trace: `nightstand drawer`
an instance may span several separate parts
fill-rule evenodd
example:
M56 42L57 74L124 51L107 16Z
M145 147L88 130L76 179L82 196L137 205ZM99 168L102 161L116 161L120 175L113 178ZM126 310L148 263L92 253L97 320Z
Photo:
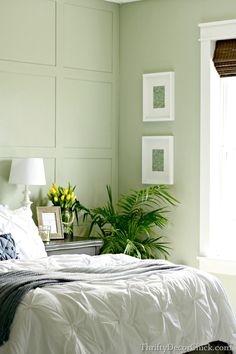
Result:
M79 240L75 238L71 240L61 240L51 241L47 244L45 246L46 251L48 256L52 255L69 254L80 254L95 255L99 254L99 251L103 243L101 240Z

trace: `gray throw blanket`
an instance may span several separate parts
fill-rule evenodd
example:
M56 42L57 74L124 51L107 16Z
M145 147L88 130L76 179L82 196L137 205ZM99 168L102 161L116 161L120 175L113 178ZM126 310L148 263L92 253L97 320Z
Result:
M61 285L67 282L74 281L91 282L93 283L123 279L132 279L150 275L156 272L163 272L171 270L178 270L184 268L181 266L161 263L153 260L154 261L148 261L136 262L129 264L109 268L105 267L89 268L71 268L61 269L57 272L52 272L43 274L29 271L21 271L7 272L0 274L0 347L9 339L10 329L17 307L26 293L35 288L54 285Z

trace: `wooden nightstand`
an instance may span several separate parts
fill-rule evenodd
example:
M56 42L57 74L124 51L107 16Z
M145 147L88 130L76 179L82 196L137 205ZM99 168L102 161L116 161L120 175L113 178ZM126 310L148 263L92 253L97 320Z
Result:
M99 240L86 239L82 239L78 237L73 237L72 239L54 240L50 241L49 243L45 244L45 248L48 256L52 255L69 254L77 254L98 255L99 251L103 243L103 241Z

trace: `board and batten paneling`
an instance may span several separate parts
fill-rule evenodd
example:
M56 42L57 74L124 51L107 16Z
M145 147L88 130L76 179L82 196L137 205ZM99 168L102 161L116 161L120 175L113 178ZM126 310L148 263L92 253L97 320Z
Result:
M11 207L19 207L22 196L23 186L15 186L8 184L11 159L19 157L44 157L47 185L31 187L34 204L42 203L52 182L64 185L70 182L78 187L78 196L82 203L93 207L106 201L106 184L111 184L116 196L117 192L117 167L118 163L117 140L118 124L119 16L119 6L95 0L20 0L0 0L0 122L1 126L0 149L0 203L7 204Z
M0 72L0 117L1 131L6 134L1 134L0 146L11 146L32 147L55 147L55 77L50 77L20 73L4 72Z
M113 21L112 16L112 12L110 11L99 9L82 7L70 4L65 4L64 9L64 24L64 63L66 67L76 68L99 71L110 72L112 71L112 47L113 43L112 32ZM84 40L84 34L86 34L86 40Z
M87 81L83 80L65 79L63 86L64 92L63 109L63 113L59 122L62 134L60 138L62 140L65 147L92 148L102 148L111 149L112 131L112 112L111 108L112 102L112 86L110 82ZM64 135L64 124L65 120L69 126L73 126L73 129L70 135Z
M41 65L55 65L55 43L56 3L55 1L45 0L0 0L0 59L2 60L22 62L31 63L35 63Z
M82 200L89 199L92 205L99 205L104 198L105 186L111 182L112 176L112 159L108 157L109 158L67 158L63 159L60 165L60 171L62 179L62 183L66 184L68 181L67 179L69 174L74 177L71 180L72 185L77 183L79 187L78 191L80 196ZM85 170L87 171L87 174L80 172ZM85 186L82 188L79 186Z

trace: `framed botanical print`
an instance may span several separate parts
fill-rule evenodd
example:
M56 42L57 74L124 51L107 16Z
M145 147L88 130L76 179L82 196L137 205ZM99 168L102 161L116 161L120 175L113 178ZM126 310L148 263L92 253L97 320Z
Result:
M173 184L174 180L173 171L173 152L174 136L143 136L142 139L142 184Z
M174 72L164 72L160 73L143 74L143 122L164 121L173 121L175 117L174 116L174 82L175 76Z

